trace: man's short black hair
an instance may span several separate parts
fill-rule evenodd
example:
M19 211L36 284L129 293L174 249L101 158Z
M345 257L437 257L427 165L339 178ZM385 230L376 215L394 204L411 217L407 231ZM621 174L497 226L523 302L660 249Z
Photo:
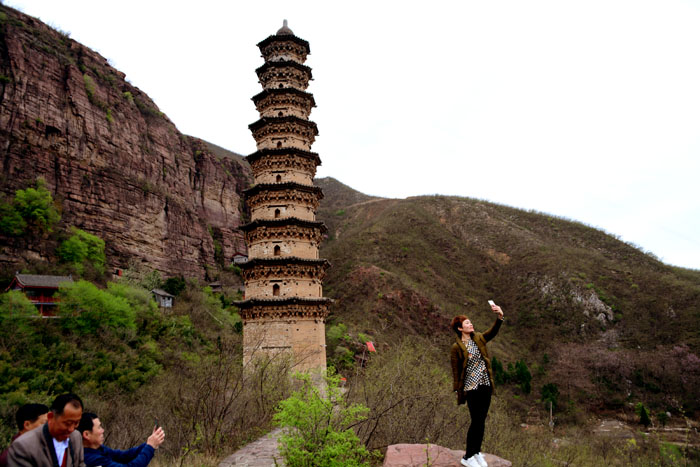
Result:
M94 419L99 418L96 414L88 412L84 412L82 415L81 420L77 428L78 432L82 435L83 431L88 431L92 432L94 425Z
M71 393L58 396L53 402L50 408L53 413L57 416L59 416L63 414L65 406L69 404L76 408L83 408L83 404L81 398L74 394Z
M49 409L46 405L40 404L32 403L30 404L25 404L19 408L16 414L16 421L19 432L20 431L24 430L24 421L34 422L42 415L49 413Z

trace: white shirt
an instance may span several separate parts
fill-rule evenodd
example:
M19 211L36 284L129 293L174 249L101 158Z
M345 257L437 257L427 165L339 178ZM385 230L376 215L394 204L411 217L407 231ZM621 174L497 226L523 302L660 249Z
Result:
M69 439L62 441L57 441L56 439L52 438L59 466L62 465L64 455L69 445Z

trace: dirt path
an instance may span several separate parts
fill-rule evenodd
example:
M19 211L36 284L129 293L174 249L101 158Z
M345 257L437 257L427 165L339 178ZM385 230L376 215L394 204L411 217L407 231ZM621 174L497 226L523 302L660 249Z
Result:
M255 441L248 444L225 459L219 465L219 467L230 467L234 466L241 467L281 467L285 465L279 453L278 446L278 439L282 430L278 428Z

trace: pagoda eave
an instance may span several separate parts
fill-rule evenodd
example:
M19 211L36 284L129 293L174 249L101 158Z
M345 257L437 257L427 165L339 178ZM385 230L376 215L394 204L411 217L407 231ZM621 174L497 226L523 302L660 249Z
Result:
M299 125L313 130L315 136L318 136L318 129L316 123L308 120L305 120L295 116L284 116L280 117L264 117L249 125L250 132L254 132L270 124L291 123Z
M248 308L255 306L274 306L298 304L305 304L312 305L325 304L329 305L335 302L334 300L326 297L310 298L302 297L276 297L274 298L252 298L240 301L233 301L234 304L241 309Z
M305 48L307 54L311 54L310 49L309 42L296 36L292 34L287 34L283 35L273 35L269 36L265 39L257 44L258 49L262 49L275 42L281 42L290 41L295 43Z
M311 68L307 66L294 61L288 60L282 60L280 61L275 61L267 62L255 70L256 74L259 76L263 73L270 69L279 68L291 67L308 74L310 80L312 75Z
M312 185L305 185L294 182L288 182L284 183L263 183L257 184L243 191L246 197L251 197L263 191L272 192L286 191L295 190L301 192L312 193L318 196L318 200L323 198L322 188Z
M292 265L300 265L321 266L325 269L329 268L331 265L329 261L325 259L315 259L303 258L295 256L278 256L274 257L249 258L247 262L239 263L239 267L244 271L258 266Z
M259 219L240 226L239 229L244 232L252 231L260 227L283 227L288 225L292 225L302 227L317 228L321 230L321 234L327 232L327 228L323 222L319 221L311 221L302 219L295 217L286 217L288 218L276 219Z
M251 98L256 105L263 99L268 96L273 95L281 95L290 93L299 95L310 100L311 102L311 107L316 107L315 98L314 100L313 94L294 88L288 87L286 88L274 88L266 89Z
M250 164L252 164L256 161L266 156L270 156L275 155L282 156L291 154L297 156L303 157L307 159L312 160L319 166L321 165L321 160L318 154L313 152L293 147L289 147L287 148L271 148L261 149L245 157L246 161Z

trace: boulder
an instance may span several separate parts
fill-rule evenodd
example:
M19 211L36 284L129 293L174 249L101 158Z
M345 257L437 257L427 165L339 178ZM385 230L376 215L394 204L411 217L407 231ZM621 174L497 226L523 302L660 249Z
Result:
M396 444L388 447L383 465L385 467L422 467L428 465L432 467L460 467L460 460L466 451L456 450L452 450L438 445L414 444ZM508 467L513 466L511 462L491 454L484 453L484 456L489 466L494 467Z

